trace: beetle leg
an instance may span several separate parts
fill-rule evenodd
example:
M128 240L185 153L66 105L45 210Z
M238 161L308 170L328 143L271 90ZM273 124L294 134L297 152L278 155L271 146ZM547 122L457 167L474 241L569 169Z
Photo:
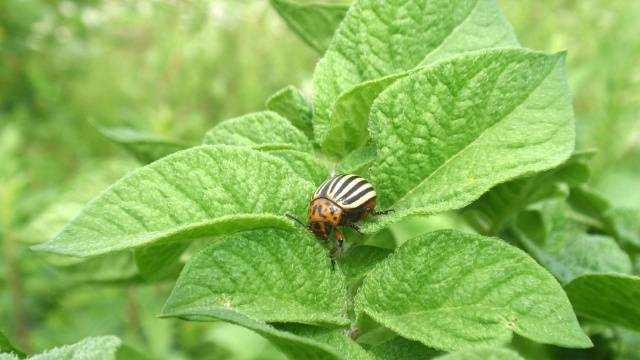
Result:
M332 271L336 270L335 269L336 257L336 253L337 249L338 248L334 247L330 249L329 256L330 258Z
M344 237L341 231L339 231L336 227L335 232L335 243L334 243L336 247L340 253L341 254L342 252Z
M380 211L376 211L373 209L368 209L369 213L373 215L374 216L386 215L391 212L395 212L395 210L393 209L388 209Z
M348 226L355 230L358 234L363 235L365 234L361 232L360 228L357 224L353 223Z

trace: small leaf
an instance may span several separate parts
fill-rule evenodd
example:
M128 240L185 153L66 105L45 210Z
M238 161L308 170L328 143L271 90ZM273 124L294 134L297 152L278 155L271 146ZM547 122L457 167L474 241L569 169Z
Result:
M139 161L144 164L150 163L175 152L186 149L190 146L177 141L163 138L131 128L122 127L114 128L108 128L100 126L94 124L94 127L106 138L120 145Z
M311 324L347 325L349 321L346 317L347 303L344 277L338 272L332 272L327 252L316 239L301 232L290 232L272 229L262 229L228 236L221 242L208 246L192 258L184 268L171 295L163 308L163 316L179 313L184 316L197 318L217 309L227 308L266 322L297 322Z
M564 292L554 278L525 253L499 240L455 231L438 231L409 240L392 255L373 269L366 278L356 297L356 309L406 338L419 341L430 347L450 351L465 349L482 345L493 346L507 343L514 332L537 342L567 347L583 348L592 346L589 338L582 332Z
M288 119L293 125L304 133L309 139L313 139L313 130L311 120L313 116L311 106L307 101L303 94L299 90L292 86L288 86L280 90L273 95L266 101L265 105L268 110L275 112Z
M111 360L115 359L116 350L121 344L121 340L114 336L101 336L97 337L88 337L77 343L52 349L37 355L30 356L28 360L57 360L61 359L86 360Z
M286 324L280 328L300 336L306 337L327 345L336 350L346 359L353 360L374 360L374 357L366 351L357 343L349 337L345 335L345 330L328 329L296 324Z
M200 146L176 153L130 173L88 204L80 214L55 238L47 243L36 245L33 249L75 256L93 256L115 251L139 247L162 241L185 241L205 236L213 236L255 228L268 227L292 228L292 223L282 215L286 213L305 214L309 194L313 192L315 186L297 176L284 162L269 155L247 148L223 146Z
M248 114L221 122L205 134L204 143L213 145L220 144L242 146L248 146L258 150L293 149L303 151L312 151L312 145L303 133L292 125L289 121L276 113L271 111L266 111Z
M341 159L336 168L338 173L343 173L356 174L364 176L372 163L376 160L376 150L374 145L367 145L352 152L345 157Z
M590 169L586 162L591 158L592 152L575 152L566 162L555 168L524 178L520 178L498 185L483 195L464 210L466 216L478 231L484 234L491 235L498 235L508 223L513 220L515 216L529 205L537 201L556 196L561 192L559 188L563 185L573 187L589 181Z
M430 359L441 353L441 352L427 347L421 343L396 336L396 337L388 341L373 347L370 350L375 356L381 360L391 359L398 360Z
M503 17L496 2L492 0L468 0L453 2L442 0L408 0L384 3L374 0L363 0L355 2L336 34L335 39L317 66L313 78L315 114L314 127L316 139L327 152L343 155L365 144L367 140L367 119L372 102L383 89L396 80L410 74L407 70L474 50L519 45L508 22Z
M391 250L370 246L359 245L349 249L347 253L343 256L338 258L339 267L346 277L347 286L355 295L355 291L359 286L366 275L377 263L391 254Z
M476 349L472 349L450 354L435 357L434 360L505 360L524 360L519 354L512 350L503 348L480 348Z
M326 165L315 157L315 156L308 153L294 150L270 150L268 154L284 160L289 167L290 167L302 178L312 182L316 185L319 185L329 177L329 171Z
M317 3L301 4L286 0L271 0L271 3L274 8L285 21L291 30L292 30L304 41L317 52L322 53L327 49L335 31L347 12L349 6L337 4L327 4Z
M640 277L618 274L586 274L575 279L565 287L570 300L576 312L580 316L609 325L619 325L640 332Z
M605 213L605 216L613 231L616 236L623 245L635 247L636 249L640 249L640 209L636 208L612 208Z
M265 337L283 352L291 359L330 360L340 360L345 359L338 352L331 347L318 341L301 336L288 332L279 330L263 322L256 320L234 311L222 309L218 309L209 311L206 316L201 316L199 320L220 320L235 324L252 330ZM188 316L191 314L182 314L176 313L171 316Z
M563 200L551 199L539 203L532 206L518 217L517 226L513 228L517 238L524 248L546 268L558 278L561 283L566 284L578 276L593 272L608 272L631 273L632 267L630 258L618 245L614 239L606 236L585 233L567 218L567 206Z
M467 205L495 185L520 176L549 169L565 161L572 152L575 136L571 101L563 71L564 54L548 55L520 49L502 49L463 56L444 62L396 82L385 90L375 101L371 115L370 132L378 149L378 161L370 170L373 183L376 187L381 208L395 208L395 213L365 227L366 231L374 231L405 216L413 214L431 214L459 208Z
M16 356L20 358L23 358L27 355L21 351L14 347L4 333L0 331L0 353L12 353L16 355Z
M162 242L141 248L135 249L134 254L135 263L140 274L147 280L153 281L175 276L180 272L182 265L179 261L181 255L189 246L189 242L180 241L176 242Z

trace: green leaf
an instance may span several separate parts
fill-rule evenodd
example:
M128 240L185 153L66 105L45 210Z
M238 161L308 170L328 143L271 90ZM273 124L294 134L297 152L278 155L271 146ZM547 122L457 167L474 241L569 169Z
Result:
M265 105L268 110L273 111L288 119L293 125L304 133L307 137L313 139L312 117L313 115L311 107L304 96L299 90L292 86L288 86L280 90L273 95L266 101Z
M439 356L433 359L442 360L524 360L519 354L512 350L503 348L480 348L476 349L472 349L450 354Z
M382 360L390 359L399 360L430 359L441 353L438 351L427 347L421 343L396 336L392 339L388 341L373 347L370 350L376 357Z
M142 163L147 164L173 153L188 148L189 145L173 140L160 137L136 129L123 127L113 128L106 128L94 124L93 126L105 137L115 143L120 145L138 160Z
M189 246L189 242L180 241L175 242L162 242L139 248L134 250L134 256L136 267L144 279L153 281L176 276L180 272L182 265L179 261L182 254Z
M373 101L384 88L398 79L408 75L407 70L474 50L519 45L510 26L503 17L495 0L464 0L453 3L445 0L408 0L384 3L373 0L362 0L354 3L350 11L336 33L335 39L317 66L313 78L315 114L314 127L316 139L327 152L343 155L365 144L367 137L367 121L370 107Z
M607 219L616 236L623 245L630 246L640 249L640 209L636 208L612 208L604 214Z
M204 144L220 144L242 146L248 146L258 150L292 149L303 151L312 151L312 146L308 139L301 131L296 128L286 119L274 112L270 111L264 111L244 115L239 117L223 121L206 133L204 140Z
M377 263L391 254L391 250L370 246L359 245L349 249L345 255L338 258L339 267L345 276L346 278L347 286L355 295L355 290L359 287L362 281L367 274Z
M368 170L371 164L375 161L377 153L374 145L367 145L352 152L342 159L340 161L337 165L336 169L338 173L343 173L356 174L364 176Z
M345 359L338 352L331 347L318 341L301 336L288 332L279 330L263 322L251 318L247 316L231 310L219 309L209 311L206 316L202 316L199 320L219 320L229 322L252 330L268 339L291 359L330 360L335 359ZM172 316L181 316L181 314L175 314ZM183 316L190 316L188 313Z
M563 70L564 54L549 55L520 49L503 49L462 56L426 69L396 82L385 90L375 101L371 115L370 132L378 148L378 161L370 170L373 183L376 187L381 208L395 207L395 213L364 229L370 232L410 214L431 214L459 208L467 205L495 185L517 177L552 168L564 162L573 150L575 134L571 101Z
M640 332L640 277L619 274L587 274L577 278L564 287L577 314L583 317L610 325L619 325Z
M289 167L290 167L302 178L312 182L316 185L319 185L328 178L330 174L327 166L313 155L308 153L294 150L270 150L268 154L284 160Z
M111 360L115 359L116 350L121 344L121 340L114 336L99 336L86 338L79 342L74 344L52 349L37 355L30 356L28 360L58 360L62 359L85 360Z
M213 236L255 228L270 227L292 228L292 222L282 215L288 212L300 215L305 214L308 197L316 186L298 177L284 162L269 155L247 148L223 146L200 146L176 153L130 173L88 204L80 214L55 238L47 243L36 245L33 249L75 256L93 256L110 252L143 246L162 241L184 241L206 236Z
M192 258L184 268L171 295L163 308L163 317L175 314L192 318L198 318L218 309L230 309L266 322L297 322L311 324L347 325L349 321L346 316L347 302L344 278L340 272L332 271L327 252L314 237L301 232L290 232L272 229L262 229L229 236L222 241L207 247Z
M555 168L528 177L516 179L496 186L464 209L465 215L479 232L489 235L498 235L508 223L512 221L517 214L525 209L528 205L546 198L557 196L563 192L563 188L576 186L588 181L590 173L589 165L585 162L591 158L592 152L575 152L566 162Z
M354 360L373 360L374 358L357 343L345 334L346 330L328 329L296 324L287 324L280 329L285 330L304 337L312 339L329 346L338 351L345 359Z
M274 8L285 21L289 27L293 31L312 48L322 54L327 49L335 31L347 12L349 6L337 4L327 4L315 3L301 4L286 0L271 0L271 3Z
M17 357L22 358L26 356L23 352L14 347L4 333L0 331L0 353L14 353Z
M632 273L632 264L630 258L618 245L614 239L606 236L583 233L581 229L571 222L567 217L567 206L563 200L551 199L536 204L518 216L517 226L513 228L517 238L525 249L564 284L581 275L593 272L607 272Z
M460 350L480 346L494 346L509 342L514 332L537 342L567 347L583 348L592 346L589 338L582 332L563 290L553 277L522 251L497 239L453 231L438 231L409 240L392 255L373 269L366 278L356 297L356 310L363 313L406 338L419 341L430 347L450 351Z

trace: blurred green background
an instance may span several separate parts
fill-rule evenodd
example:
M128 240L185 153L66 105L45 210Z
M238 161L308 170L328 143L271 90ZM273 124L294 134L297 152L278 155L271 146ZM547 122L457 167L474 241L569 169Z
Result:
M283 86L293 84L308 92L311 74L319 55L291 33L266 0L156 1L92 0L78 1L4 0L0 2L0 245L0 329L26 351L37 352L91 335L112 334L120 336L129 345L156 358L249 359L281 358L277 351L259 336L227 324L196 324L156 318L172 284L143 285L136 281L134 265L129 258L98 259L89 263L32 253L27 246L50 238L83 203L137 165L123 150L101 136L87 120L107 126L126 126L196 144L205 131L221 120L264 108L264 100ZM599 152L593 161L592 185L619 206L640 205L640 26L640 1L499 0L524 46L545 51L568 51L568 73L574 97L579 148L595 148Z

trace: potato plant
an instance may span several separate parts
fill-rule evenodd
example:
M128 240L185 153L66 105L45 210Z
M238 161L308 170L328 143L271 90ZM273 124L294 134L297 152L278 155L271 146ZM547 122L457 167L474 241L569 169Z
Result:
M356 0L350 6L294 3L287 0L270 1L287 25L322 56L313 71L311 96L290 85L266 100L265 110L223 121L203 135L202 145L193 146L131 130L96 127L103 135L128 149L142 164L94 198L50 241L33 246L32 250L117 264L120 257L134 261L136 275L148 283L171 281L176 283L158 316L199 322L222 321L248 328L268 340L291 359L523 359L528 344L537 344L549 357L588 356L607 350L610 357L640 356L627 342L640 338L640 278L634 275L633 258L640 248L640 211L615 207L587 185L593 151L575 148L575 124L571 94L565 75L565 53L545 53L521 46L495 0ZM284 215L290 213L305 220L309 199L319 184L335 172L361 174L376 187L379 208L393 208L396 212L362 222L363 235L347 230L346 248L332 271L327 245ZM121 342L117 337L90 338L30 358L35 359L82 358L113 358ZM2 351L15 352L0 359L24 356L1 337ZM397 231L403 223L419 228L411 237Z

